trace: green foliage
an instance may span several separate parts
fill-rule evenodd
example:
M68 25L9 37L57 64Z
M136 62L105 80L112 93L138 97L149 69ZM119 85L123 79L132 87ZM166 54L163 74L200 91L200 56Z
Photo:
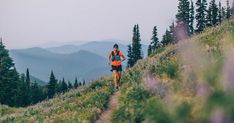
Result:
M128 45L128 67L132 67L137 61L143 58L142 50L142 46L140 42L141 41L140 36L139 25L137 25L139 24L135 25L133 29L133 33L132 44L130 45Z
M84 88L80 89L82 90L76 90L70 91L62 95L58 95L54 98L36 105L32 107L25 108L24 110L17 109L19 113L19 114L9 118L3 119L0 118L0 122L5 122L9 121L14 122L93 122L97 119L101 112L107 108L108 101L110 96L113 92L113 83L110 83L110 81L106 79L102 79L95 81L91 86L86 88ZM7 111L4 111L0 110L0 114L4 114L1 116L7 116ZM7 109L10 113L11 108Z
M78 81L76 77L75 79L74 88L77 89L79 85L78 86Z
M172 31L167 29L164 35L163 36L162 41L161 42L163 46L165 46L169 44L174 44L175 41L174 36L172 32Z
M12 106L16 104L17 100L17 94L18 88L17 88L19 80L19 76L15 68L13 61L9 56L9 52L5 47L2 42L2 40L0 40L0 103L2 104L6 104Z
M53 73L53 71L51 71L50 79L48 85L47 84L48 90L48 97L51 98L55 95L56 91L57 83L57 81Z
M144 115L145 115L142 109L144 109L145 105L145 100L147 100L150 96L149 92L148 92L139 86L140 85L136 86L132 85L132 87L128 88L127 89L126 92L127 90L126 96L121 99L124 103L122 104L121 105L119 109L114 113L113 118L113 122L119 123L122 122L136 122L138 123L143 121L144 119ZM125 89L122 90L125 90L126 88Z
M168 52L165 56L160 57L160 63L155 66L152 66L150 70L152 74L153 73L157 73L155 74L161 76L164 74L165 74L172 79L175 79L179 77L179 64L174 53L176 52L174 51L170 51L172 52Z
M163 52L164 50L165 52L165 47L159 47L159 48L155 50L155 51L151 53L149 57L156 56L154 55L159 54Z
M206 19L207 17L207 26L216 26L217 25L219 21L218 20L218 13L219 9L217 3L216 5L216 0L211 0L209 6L209 7L207 11L208 11L207 14L208 12Z
M189 24L190 12L190 4L188 0L179 0L178 11L178 12L176 16L178 22L182 22L186 25L186 29L188 29Z
M191 0L190 4L189 13L189 35L193 35L194 33L194 21L195 17L194 4L192 0Z
M191 120L190 116L191 117L192 106L187 102L184 102L178 106L176 110L176 116L179 122L192 122L189 120Z
M206 18L207 4L207 0L197 0L196 5L197 6L196 13L195 17L197 22L196 26L197 30L195 31L200 32L204 31L204 30L206 26L206 20L205 16Z
M227 4L226 2L227 6L226 13L226 19L230 19L230 18L232 14L232 9L231 9L229 0L227 0Z
M146 108L145 106L144 113L146 118L149 122L152 121L150 122L166 123L173 123L173 120L171 115L166 108L166 105L163 104L159 98L155 97L148 99L147 101Z

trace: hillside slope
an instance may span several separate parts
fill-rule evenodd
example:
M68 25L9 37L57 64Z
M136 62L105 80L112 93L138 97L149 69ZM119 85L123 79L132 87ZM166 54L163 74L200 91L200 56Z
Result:
M234 60L234 22L226 22L221 25L214 28L207 29L204 33L195 36L190 39L180 42L179 44L168 46L159 50L150 57L139 61L133 68L129 69L124 73L118 103L118 107L115 107L114 113L109 115L112 116L112 122L121 123L132 123L136 122L155 123L202 123L219 121L222 122L234 122L234 80L233 76ZM93 122L99 118L103 111L107 108L108 100L113 93L113 84L110 78L102 78L92 83L89 87L72 91L48 101L26 108L15 109L4 106L0 106L0 121L13 122Z
M0 106L0 122L29 122L27 123L36 122L47 122L45 123L52 122L94 122L105 108L107 107L109 97L112 95L113 91L113 87L110 81L110 78L102 78L98 80L97 80L92 84L88 87L80 88L71 91L61 95L58 95L54 98L47 101L42 102L36 105L27 107L28 108L13 108L5 106Z
M127 84L123 84L121 91L120 103L112 118L113 122L120 123L138 122L155 123L203 123L212 122L229 123L234 122L234 82L234 22L226 22L221 25L214 28L207 29L206 31L187 40L182 41L175 45L170 46L161 49L156 53L150 57L141 61L136 65L125 73L123 80Z

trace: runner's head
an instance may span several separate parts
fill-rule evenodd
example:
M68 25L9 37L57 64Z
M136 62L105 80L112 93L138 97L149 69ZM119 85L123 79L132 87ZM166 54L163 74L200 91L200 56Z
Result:
M113 47L115 51L117 51L119 47L118 48L118 44L114 44L114 46Z

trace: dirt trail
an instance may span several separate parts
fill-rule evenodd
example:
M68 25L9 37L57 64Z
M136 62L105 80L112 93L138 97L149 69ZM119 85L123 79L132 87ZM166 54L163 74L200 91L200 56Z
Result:
M113 112L117 109L118 104L119 100L120 92L116 92L118 93L114 93L110 98L110 100L108 105L108 109L103 112L100 117L95 123L111 123L111 120Z

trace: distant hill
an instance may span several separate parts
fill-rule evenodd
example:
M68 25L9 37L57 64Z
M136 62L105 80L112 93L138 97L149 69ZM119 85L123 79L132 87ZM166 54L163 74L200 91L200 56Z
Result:
M30 73L43 81L48 82L51 70L53 70L55 74L58 79L62 79L63 76L67 80L74 81L75 77L77 77L81 79L85 79L87 81L92 80L100 76L101 75L108 75L110 74L106 59L106 58L103 57L88 51L82 50L69 54L59 54L53 53L44 49L36 47L27 49L10 50L10 55L13 59L16 65L17 70L22 73L25 73L25 71L28 67L30 69ZM94 69L95 71L99 70L99 72L93 73ZM92 75L88 74L92 73Z
M70 45L72 44L67 45L63 45L58 47L54 47L48 48L46 49L54 53L64 54L68 54L76 52L82 50L86 50L99 55L105 57L107 57L108 53L113 49L113 46L116 42L106 41L95 41L87 43L80 45ZM121 51L126 55L127 55L127 46L117 42L117 45L118 44ZM147 47L146 45L142 45L142 48L144 56L146 56L147 52Z

